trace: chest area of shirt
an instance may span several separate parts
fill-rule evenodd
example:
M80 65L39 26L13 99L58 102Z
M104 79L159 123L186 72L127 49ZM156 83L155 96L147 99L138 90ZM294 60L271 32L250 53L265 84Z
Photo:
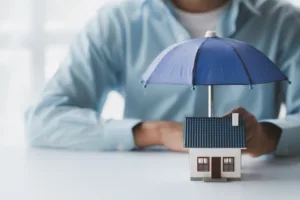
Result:
M140 104L155 105L162 104L165 102L174 102L178 99L182 100L182 96L186 97L182 103L189 103L193 102L193 106L200 105L204 105L208 100L207 90L204 86L192 93L190 86L158 85L150 85L145 89L141 83L141 77L151 63L164 49L173 44L187 39L184 31L177 25L171 23L149 22L149 27L141 29L139 33L129 36L126 54L126 80L126 94L129 99L139 98L139 101L135 101L136 103L143 102ZM247 86L226 86L222 87L218 87L215 91L217 95L216 104L218 104L220 109L220 113L235 106L239 106L252 107L254 101L258 100L263 101L263 99L273 95L274 88L269 86L258 86L254 91L249 91ZM237 39L249 43L265 53L269 58L274 59L276 54L271 42L268 40L259 40L248 32L255 26L252 23L239 29L235 35L235 39ZM263 33L261 37L265 37Z

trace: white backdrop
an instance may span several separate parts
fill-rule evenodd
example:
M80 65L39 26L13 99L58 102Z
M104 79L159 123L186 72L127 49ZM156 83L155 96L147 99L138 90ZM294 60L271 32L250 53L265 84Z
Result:
M107 2L117 0L0 0L0 144L9 145L24 145L23 118L23 113L25 108L33 101L35 96L41 89L46 81L53 75L65 53L72 38L76 33L95 12L100 7ZM123 103L122 98L116 93L110 94L110 100L106 105L103 114L104 118L114 118L118 119L122 117ZM300 0L289 0L299 6L300 6Z
M30 103L34 101L36 96L42 88L44 84L56 71L60 62L65 54L69 44L73 37L90 17L105 3L116 0L15 0L0 0L0 144L9 145L24 145L24 136L23 113ZM113 99L104 108L103 116L107 118L122 118L123 103L122 99L117 93L112 93L109 97Z

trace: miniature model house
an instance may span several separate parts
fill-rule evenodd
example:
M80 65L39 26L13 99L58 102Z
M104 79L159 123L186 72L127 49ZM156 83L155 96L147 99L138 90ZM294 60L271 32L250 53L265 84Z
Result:
M218 181L226 181L229 179L241 179L241 151L246 148L246 142L245 123L242 117L240 117L238 113L233 113L232 116L223 118L219 117L187 117L185 120L184 147L189 148L190 160L190 176L191 180Z

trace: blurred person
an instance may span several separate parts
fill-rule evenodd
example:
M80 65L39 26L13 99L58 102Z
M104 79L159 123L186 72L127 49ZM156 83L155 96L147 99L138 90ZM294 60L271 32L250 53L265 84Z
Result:
M157 0L127 0L118 3L107 5L97 11L97 16L90 20L71 45L69 52L57 72L47 84L38 102L26 112L26 131L29 144L35 147L45 147L67 149L102 151L128 151L157 146L178 152L187 152L183 147L183 121L185 116L207 116L207 87L200 87L192 93L189 87L167 86L152 86L144 89L140 83L141 76L153 59L164 49L170 45L192 38L203 37L207 30L216 30L218 36L237 39L251 44L266 54L289 78L292 84L274 83L258 85L250 93L245 86L221 86L215 88L215 106L214 111L216 116L226 116L233 112L238 112L245 118L247 125L247 154L254 157L272 153L280 156L300 155L300 47L300 15L298 10L289 4L273 0L175 0L171 1ZM124 97L125 103L124 120L104 120L100 114L109 91L117 91ZM287 114L284 119L277 119L282 102L286 105Z

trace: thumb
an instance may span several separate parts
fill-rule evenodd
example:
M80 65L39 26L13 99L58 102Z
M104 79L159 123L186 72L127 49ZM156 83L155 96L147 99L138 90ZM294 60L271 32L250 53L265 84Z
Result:
M244 118L245 118L250 115L252 114L248 112L245 108L241 107L237 107L235 108L223 115L223 117L228 117L232 115L232 113L238 113Z

